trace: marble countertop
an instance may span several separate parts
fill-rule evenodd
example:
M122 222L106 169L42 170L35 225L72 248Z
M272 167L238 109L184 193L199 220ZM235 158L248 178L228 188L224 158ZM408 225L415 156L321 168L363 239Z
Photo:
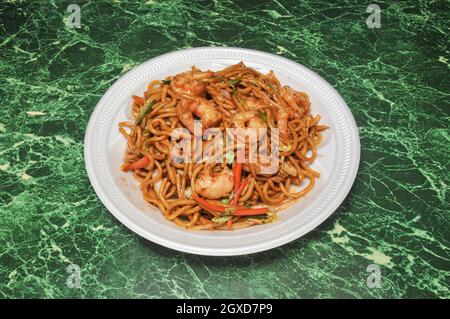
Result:
M369 2L345 0L337 4L291 0L257 1L72 1L3 2L0 8L0 89L1 95L0 120L0 298L39 297L133 297L142 298L178 297L199 298L222 297L304 298L326 297L449 298L450 271L449 166L450 68L448 2L379 1L381 21L369 18L378 28L369 28L366 22L371 13L366 11ZM349 196L331 218L306 236L282 247L254 255L222 258L196 256L173 251L144 240L124 227L108 213L93 191L85 171L83 156L83 137L89 117L99 99L115 80L132 67L158 55L178 49L199 46L235 46L271 52L299 62L320 74L338 90L352 110L359 128L362 148L360 170ZM80 29L75 16L68 20L67 6L72 3L80 6Z

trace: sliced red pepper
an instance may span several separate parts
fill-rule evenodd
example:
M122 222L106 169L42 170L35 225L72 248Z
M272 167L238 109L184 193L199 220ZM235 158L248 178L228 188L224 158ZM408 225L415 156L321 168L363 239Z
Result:
M235 163L233 171L234 186L233 189L234 193L238 193L237 192L240 186L241 177L242 173L242 169L243 165L242 163Z
M231 205L225 206L211 203L194 193L193 192L192 197L200 206L206 210L218 212L228 213L229 215L238 216L247 216L258 215L266 213L270 210L266 207L258 208L246 208L242 206Z
M129 164L123 168L126 173L127 171L139 169L147 167L150 163L150 161L145 155L144 157L133 163Z
M221 212L225 212L228 210L242 209L246 209L248 207L236 205L223 205L214 203L203 198L194 193L193 192L192 197L199 205L205 209L210 211Z
M254 208L242 209L238 209L235 211L231 213L231 215L236 216L247 216L258 215L263 214L269 212L269 208L265 207L260 207L262 208Z
M230 203L232 205L236 205L238 203L239 197L240 197L242 193L249 181L249 177L250 179L249 175L247 178L245 178L241 185L239 187L239 189L238 189Z
M211 203L204 199L198 196L198 195L194 193L193 192L192 197L203 209L219 212L225 212L226 207L224 206Z

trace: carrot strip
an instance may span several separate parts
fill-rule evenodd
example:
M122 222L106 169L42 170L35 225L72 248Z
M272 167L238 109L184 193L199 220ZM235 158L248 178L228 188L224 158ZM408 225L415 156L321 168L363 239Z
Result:
M235 211L231 213L231 215L236 216L249 216L263 214L269 212L269 208L265 207L261 207L263 208L254 208L242 209L238 209Z
M233 221L231 220L233 219L229 219L227 222L227 228L230 229L231 229Z
M126 172L132 170L140 169L143 168L147 167L150 163L150 161L145 155L144 157L133 163L129 164L126 166L125 166L123 170Z
M239 189L238 189L230 203L232 205L236 205L238 203L239 197L240 197L242 193L249 181L250 176L246 177L248 178L245 178L241 185L239 187Z
M258 215L266 213L270 210L266 207L258 208L242 208L242 206L238 206L232 205L227 206L219 205L211 203L204 199L198 196L197 194L193 193L192 198L203 208L210 211L220 212L227 213L234 216L247 216Z
M243 165L242 163L235 163L233 171L234 185L233 191L236 193L238 190L240 186L240 182L242 173L242 169Z
M198 196L197 194L193 193L192 196L193 199L203 208L207 210L210 210L218 212L225 212L226 207L224 206L211 203L204 199Z

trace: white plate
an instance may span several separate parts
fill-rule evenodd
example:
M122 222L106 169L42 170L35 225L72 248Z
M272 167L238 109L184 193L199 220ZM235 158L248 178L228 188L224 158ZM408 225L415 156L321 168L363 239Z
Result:
M99 198L108 209L120 222L139 235L158 244L181 251L204 255L238 255L259 252L282 245L300 237L315 228L332 214L345 198L353 183L358 169L360 154L360 145L356 124L348 107L339 94L321 77L307 68L288 59L271 54L247 49L218 47L204 47L173 52L152 59L134 68L121 77L103 96L96 107L90 119L85 138L85 161L90 180ZM159 79L187 70L193 65L203 69L218 70L240 61L264 73L273 70L281 82L309 94L311 101L313 114L319 113L322 117L321 123L328 125L332 128L324 132L324 140L318 149L318 157L312 167L322 173L313 190L291 207L281 212L279 221L235 231L191 231L185 230L166 220L160 212L143 200L136 181L130 175L119 171L126 145L125 139L118 132L118 123L130 118L131 94L142 95L148 82L154 79Z

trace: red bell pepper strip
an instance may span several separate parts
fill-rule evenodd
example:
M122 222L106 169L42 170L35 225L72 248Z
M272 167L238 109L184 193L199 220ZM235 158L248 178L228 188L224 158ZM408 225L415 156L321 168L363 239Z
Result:
M127 171L139 169L147 167L150 163L150 161L145 155L144 157L133 163L129 164L124 167L124 171L127 172Z
M239 189L238 189L230 203L232 205L236 205L238 203L239 197L240 197L242 193L249 181L249 176L246 178L245 178L241 185L239 187Z
M235 163L233 171L234 186L233 189L234 193L238 193L237 192L240 186L240 182L242 173L242 169L243 165L242 163Z
M236 216L250 216L263 214L269 212L269 208L265 207L260 207L262 208L256 208L238 209L230 214Z
M211 203L204 199L198 196L197 194L193 193L192 196L193 199L203 208L207 210L209 210L217 212L225 212L225 209L228 208L224 206Z
M247 216L258 215L266 213L270 210L266 207L258 208L247 208L240 206L231 205L225 206L211 203L204 199L199 196L193 192L192 197L200 206L206 210L218 212L228 213L229 215L238 216Z

